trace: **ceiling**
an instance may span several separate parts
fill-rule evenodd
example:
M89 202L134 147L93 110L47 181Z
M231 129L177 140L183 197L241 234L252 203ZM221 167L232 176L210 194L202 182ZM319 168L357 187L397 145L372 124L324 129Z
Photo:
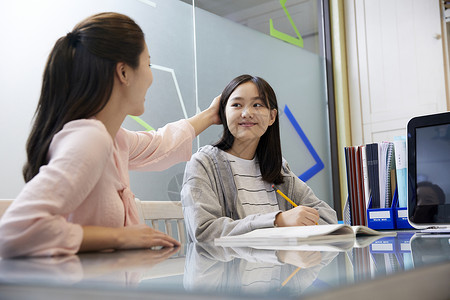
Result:
M205 10L220 16L226 16L233 13L244 10L270 2L275 2L272 0L195 0L195 6ZM193 0L180 0L188 4L192 4ZM279 2L275 1L276 2L279 4Z
M274 26L277 30L292 36L296 38L296 33L285 12L279 0L180 0L190 5L194 2L196 7L266 34L270 34L269 29L269 20L273 20ZM285 3L285 6L297 28L305 42L305 49L317 53L320 51L319 40L319 10L320 0L290 0ZM306 38L311 38L306 42Z

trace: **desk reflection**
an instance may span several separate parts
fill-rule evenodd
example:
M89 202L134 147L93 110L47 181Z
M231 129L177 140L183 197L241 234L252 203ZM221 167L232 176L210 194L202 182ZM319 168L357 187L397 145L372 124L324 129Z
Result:
M33 284L40 283L54 285L95 284L101 283L118 285L126 287L138 285L149 269L154 270L156 266L169 258L178 252L180 248L164 248L159 250L134 250L107 252L85 253L77 255L48 257L22 258L0 260L0 281L3 283L29 283Z
M415 234L410 240L413 264L415 268L443 262L444 261L450 261L450 234Z
M15 287L20 292L23 287L30 286L75 288L73 290L88 290L94 287L96 291L113 292L123 288L128 298L157 293L171 295L171 300L186 294L209 296L229 295L233 298L251 297L260 298L272 298L311 297L316 294L333 293L340 288L349 288L361 284L385 284L388 288L374 288L371 292L395 292L399 290L394 276L407 270L415 279L408 280L401 292L411 288L410 283L414 281L412 295L422 290L450 294L449 285L450 235L420 235L413 232L399 232L398 236L379 239L364 247L354 247L347 250L324 251L330 245L316 245L308 250L265 250L242 247L220 247L213 244L188 244L178 248L169 248L158 250L136 250L81 254L70 256L27 258L0 260L0 299L5 287ZM431 268L436 268L424 275ZM447 269L439 269L440 265Z
M274 293L300 295L314 282L322 268L327 265L337 256L338 252L271 250L262 250L244 247L221 247L210 244L189 244L187 250L185 272L183 280L184 288L188 290L238 294L255 294Z

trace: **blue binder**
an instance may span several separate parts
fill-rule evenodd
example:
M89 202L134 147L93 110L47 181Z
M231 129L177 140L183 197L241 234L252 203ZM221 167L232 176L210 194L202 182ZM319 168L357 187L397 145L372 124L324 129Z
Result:
M370 199L369 206L367 210L367 219L368 227L376 230L381 229L395 229L396 227L395 215L394 206L396 203L397 193L394 193L394 199L390 208L372 208L372 198Z
M369 207L367 213L368 227L374 229L403 229L414 228L408 223L407 212L407 207L398 207L398 192L396 187L393 199L392 204L390 208L372 208L372 204L370 200Z
M398 229L413 229L413 227L409 224L408 220L408 216L407 207L399 207L398 204L398 196L395 200L394 213L395 211L396 227Z

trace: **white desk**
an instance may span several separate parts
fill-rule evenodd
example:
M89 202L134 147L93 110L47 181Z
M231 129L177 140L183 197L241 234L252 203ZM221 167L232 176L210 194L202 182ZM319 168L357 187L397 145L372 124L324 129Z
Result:
M396 238L384 238L364 248L354 248L346 252L304 252L299 255L301 268L278 261L276 252L246 248L227 248L217 247L212 244L189 244L173 251L166 249L155 251L148 250L120 251L109 253L91 253L72 256L49 258L31 258L0 260L0 299L181 299L262 299L391 299L450 299L450 237L411 238L411 233L400 232ZM296 273L288 280L291 273Z

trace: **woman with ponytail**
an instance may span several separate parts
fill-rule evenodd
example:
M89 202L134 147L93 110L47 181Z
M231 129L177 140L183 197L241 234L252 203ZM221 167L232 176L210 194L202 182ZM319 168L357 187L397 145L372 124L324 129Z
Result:
M157 131L147 132L132 132L120 127L127 115L141 115L144 111L145 95L153 80L148 49L141 28L129 17L116 13L101 13L83 20L69 33L58 40L50 54L44 71L41 93L32 129L27 144L27 161L23 169L26 185L0 220L0 257L56 255L72 254L82 251L97 251L111 249L149 248L155 246L173 247L179 245L178 241L139 222L133 194L130 189L128 169L152 171L165 169L176 163L189 160L192 153L192 140L209 125L221 123L218 114L219 96L214 100L209 108L189 119L170 123Z

